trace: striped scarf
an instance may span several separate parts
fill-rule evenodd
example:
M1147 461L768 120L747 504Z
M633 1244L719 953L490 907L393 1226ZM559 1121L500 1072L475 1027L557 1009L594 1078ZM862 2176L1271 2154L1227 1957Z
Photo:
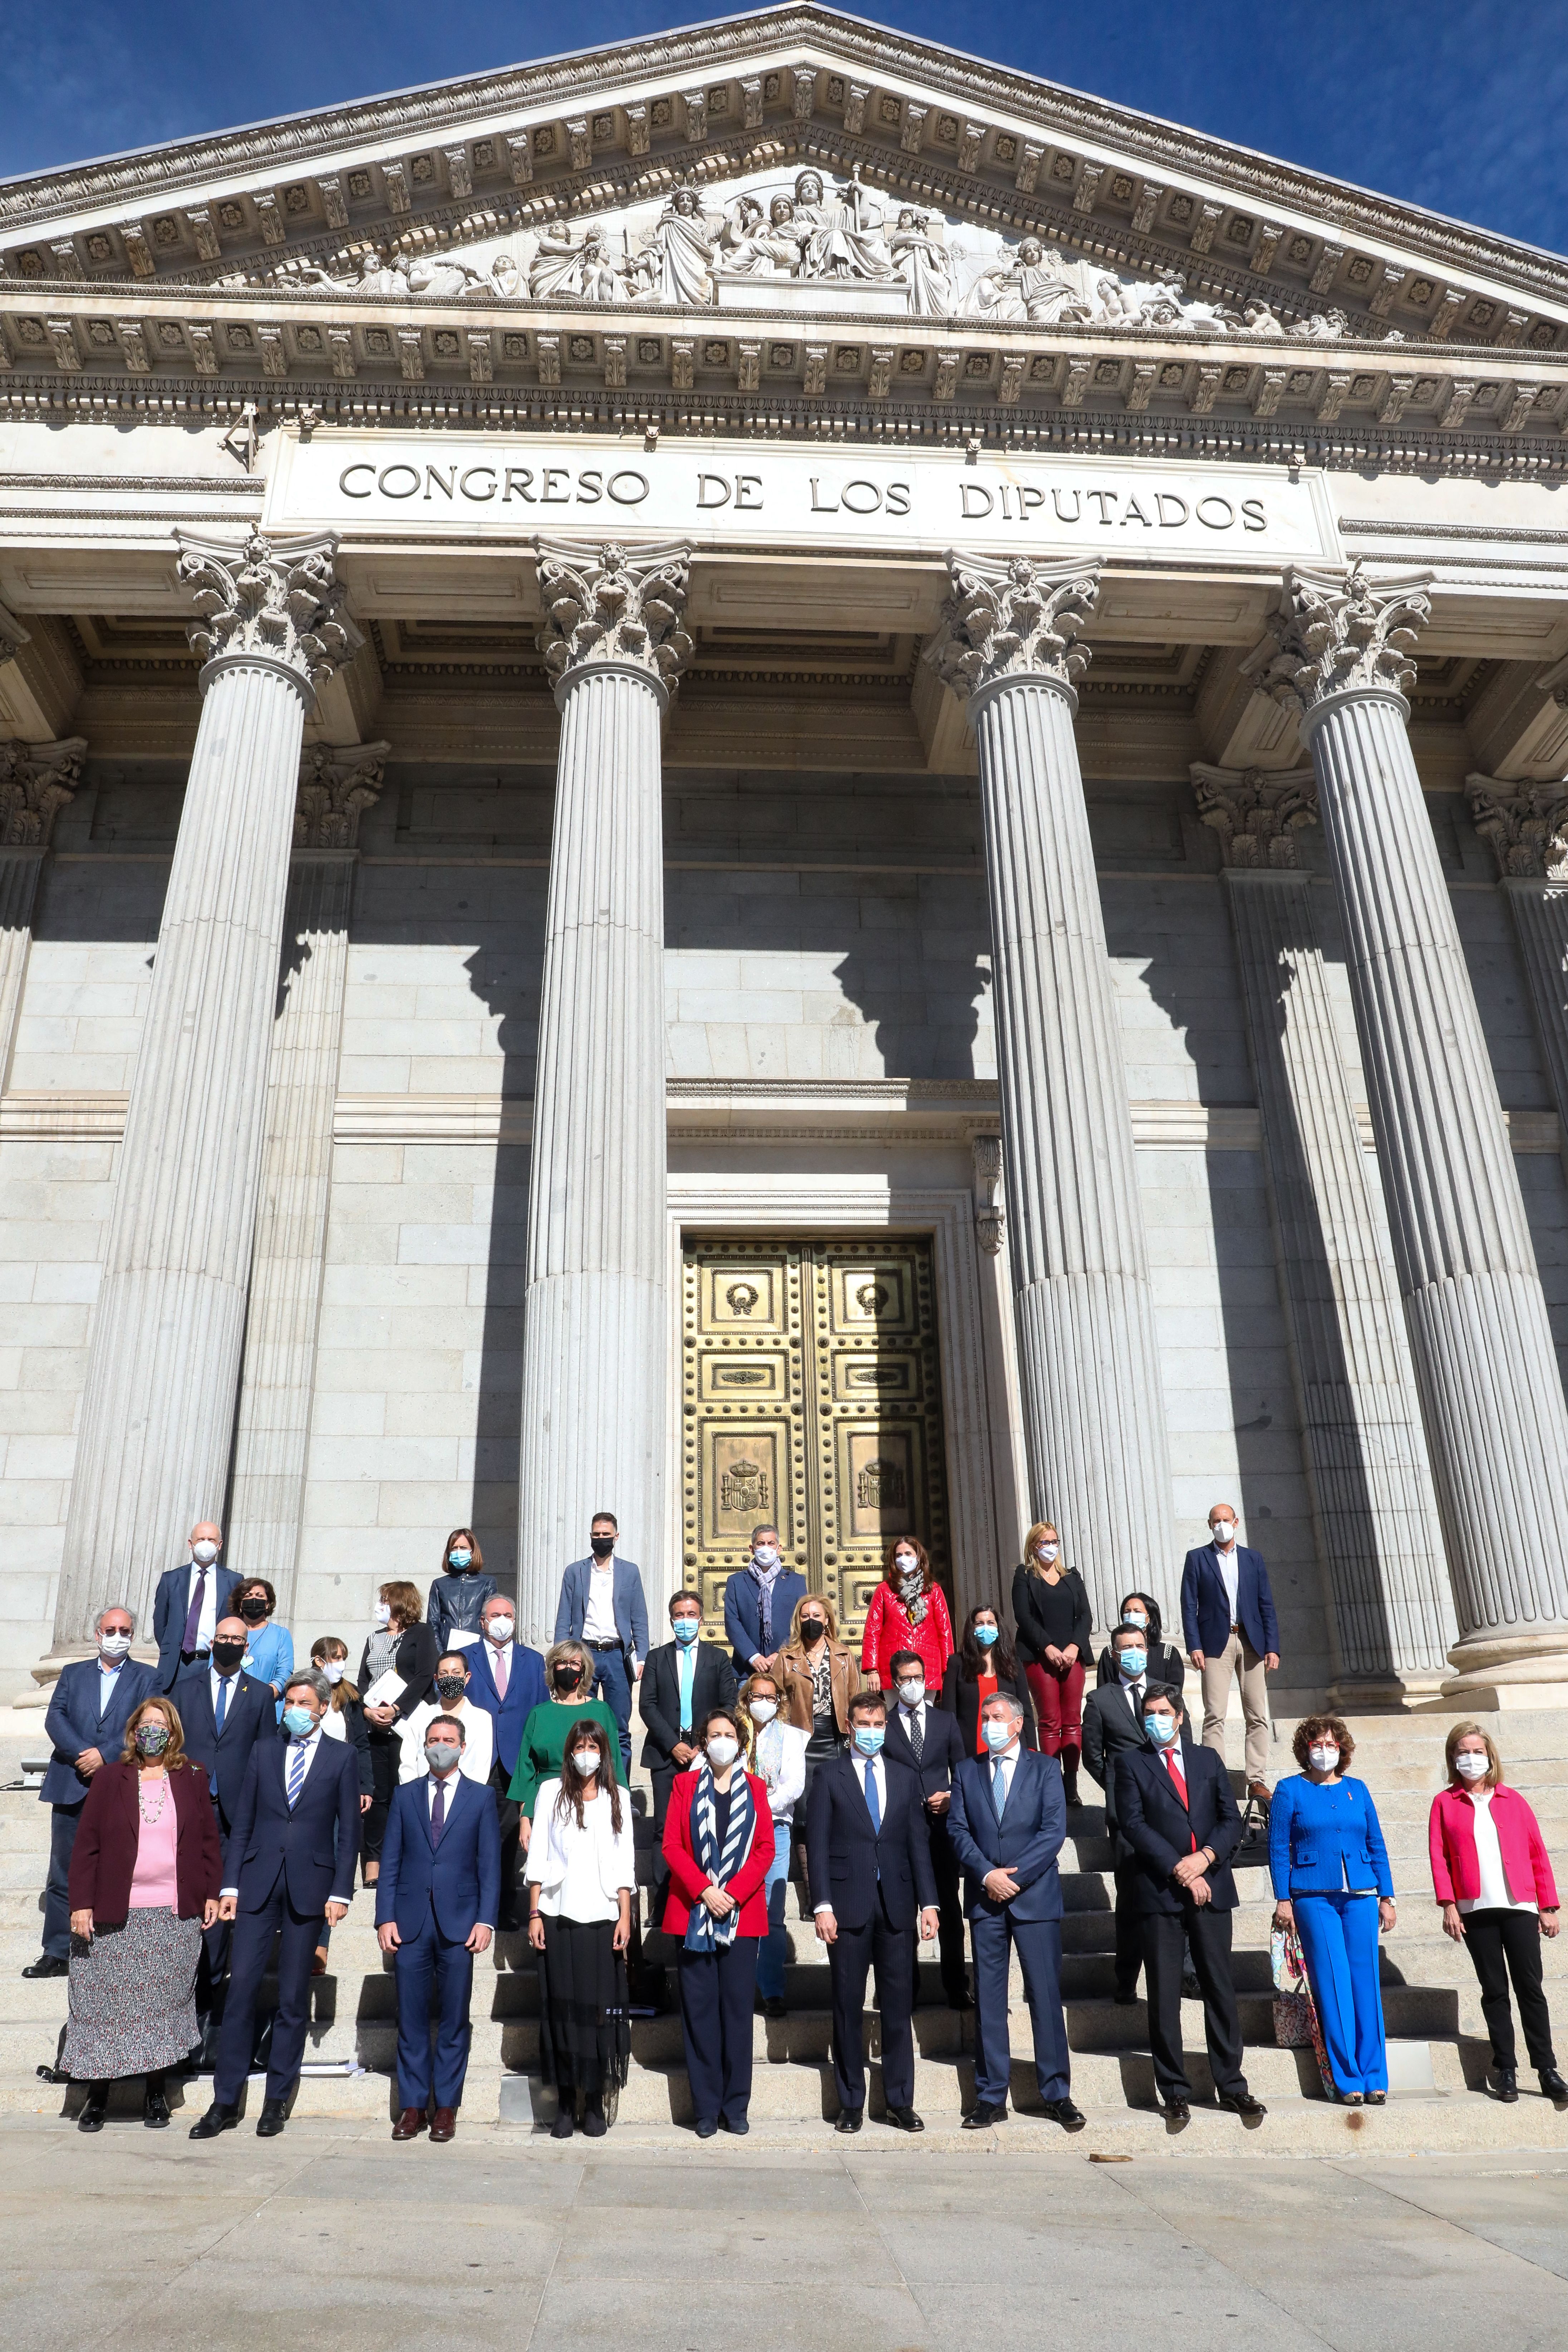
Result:
M729 1819L722 1852L719 1853L714 1785L710 1768L705 1760L699 1766L691 1814L694 1858L711 1884L727 1887L750 1848L754 1822L754 1805L743 1769L732 1777ZM731 1944L735 1938L740 1913L738 1906L720 1921L700 1899L691 1906L684 1941L685 1949L706 1953Z

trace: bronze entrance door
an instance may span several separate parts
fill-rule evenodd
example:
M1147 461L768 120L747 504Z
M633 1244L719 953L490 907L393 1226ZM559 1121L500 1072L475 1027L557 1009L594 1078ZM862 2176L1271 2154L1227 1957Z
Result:
M721 1640L723 1582L748 1557L751 1528L763 1520L778 1524L784 1559L833 1601L844 1635L857 1641L891 1538L912 1532L924 1543L951 1594L951 1568L931 1239L918 1235L869 1241L813 1237L688 1239L683 1248L683 1583L701 1595L707 1633Z

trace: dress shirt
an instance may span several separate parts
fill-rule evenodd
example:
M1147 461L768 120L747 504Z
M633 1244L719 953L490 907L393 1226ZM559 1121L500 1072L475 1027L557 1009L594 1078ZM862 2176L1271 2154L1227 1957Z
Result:
M917 1707L908 1708L899 1702L900 1717L905 1731L913 1745L917 1738L923 1755L924 1743L928 1734L931 1703L928 1694Z
M1239 1577L1238 1543L1235 1540L1223 1551L1217 1545L1214 1547L1215 1560L1226 1589L1230 1622L1233 1627L1238 1623L1238 1586Z
M99 1660L100 1685L100 1696L99 1708L100 1717L107 1713L110 1704L115 1685L115 1679L126 1661L123 1657L114 1662L112 1665L106 1665L100 1656Z
M596 1562L591 1569L582 1638L584 1642L616 1643L619 1639L614 1613L614 1580L615 1557L613 1553L601 1568Z
M511 1667L510 1652L511 1643L499 1643L489 1642L486 1636L489 1668L498 1696L504 1701L509 1685Z
M205 1570L207 1581L196 1633L196 1654L210 1653L216 1620L216 1587L219 1561L215 1559ZM184 1638L184 1628L195 1593L197 1580L204 1572L200 1565L193 1560L189 1565L186 1589L180 1619L182 1645Z
M427 1773L423 1752L426 1731L437 1716L452 1715L463 1727L465 1737L458 1770L462 1777L479 1784L489 1784L494 1759L494 1716L467 1697L449 1706L440 1701L425 1701L412 1710L399 1730L399 1781L411 1781Z
M996 1756L987 1756L991 1766L992 1801L994 1809L1000 1792L1004 1812L1010 1794L1012 1781L1019 1755L1019 1746L1016 1745ZM999 1780L1001 1785L999 1793L995 1786Z
M870 1765L877 1794L879 1823L885 1823L887 1817L887 1782L885 1763L881 1755L868 1759L851 1747L849 1756L864 1801L866 1769ZM830 1899L814 1903L814 1915L833 1910L834 1906Z
M215 1667L208 1671L215 1727L217 1721L219 1693L221 1688L226 1685L228 1696L225 1705L225 1718L226 1722L227 1708L232 1707L244 1669L237 1670L226 1676L219 1674Z
M1536 1913L1540 1907L1534 1899L1515 1900L1510 1888L1495 1822L1492 1817L1490 1790L1476 1787L1469 1791L1474 1811L1474 1832L1479 1878L1479 1894L1474 1898L1460 1898L1457 1906L1462 1915L1479 1909L1505 1909Z
M694 1642L679 1647L677 1660L679 1706L679 1727L685 1733L692 1728L694 1675L700 1643Z
M1147 1675L1141 1675L1131 1682L1122 1681L1119 1674L1119 1685L1136 1721L1141 1716L1142 1696L1146 1686Z
M323 1734L323 1725L319 1722L316 1727L302 1742L289 1738L283 1759L283 1767L286 1789L289 1780L297 1748L304 1751L304 1764L300 1783L301 1792ZM222 1897L237 1896L238 1885L227 1885L220 1890ZM333 1897L333 1901L345 1898Z

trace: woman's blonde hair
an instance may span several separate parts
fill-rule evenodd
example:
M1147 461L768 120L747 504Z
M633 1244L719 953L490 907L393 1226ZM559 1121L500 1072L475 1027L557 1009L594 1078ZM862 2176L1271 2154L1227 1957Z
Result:
M1052 1566L1059 1571L1065 1565L1061 1559L1059 1531L1052 1522L1042 1521L1032 1524L1025 1538L1023 1557L1025 1564L1031 1574L1043 1577L1046 1572L1046 1564L1038 1557L1038 1546L1047 1538L1055 1538L1058 1545L1058 1559Z
M1463 1721L1452 1726L1446 1741L1445 1760L1448 1780L1451 1786L1467 1787L1477 1785L1493 1787L1504 1785L1504 1774L1500 1752L1492 1738L1480 1724L1473 1721ZM1489 1771L1480 1783L1467 1783L1458 1773L1455 1760L1459 1742L1470 1736L1479 1737L1484 1744L1489 1762Z
M127 1719L121 1762L139 1761L135 1739L137 1727L153 1713L157 1712L166 1720L171 1738L160 1759L166 1770L173 1772L189 1761L184 1753L183 1726L179 1713L171 1698L162 1695L150 1695L133 1707Z
M809 1591L797 1602L792 1617L788 1646L804 1649L805 1645L800 1631L801 1611L809 1604L821 1608L826 1622L827 1641L830 1645L837 1644L839 1639L837 1616L831 1601L825 1592Z
M338 1636L321 1636L313 1643L310 1654L312 1663L324 1668L329 1654L334 1656L341 1654L346 1663L348 1655L347 1644ZM356 1686L344 1675L332 1687L331 1705L333 1710L341 1713L346 1702L357 1702L360 1695Z
M580 1687L585 1696L589 1675L587 1654L581 1642L574 1638L568 1638L552 1645L545 1654L544 1664L547 1691L553 1693L555 1671L558 1664L566 1659L575 1658L583 1668L583 1683Z
M754 1768L756 1752L757 1726L751 1711L751 1701L757 1685L768 1684L782 1708L784 1695L779 1676L765 1667L753 1672L739 1687L734 1712L738 1727L742 1731L747 1764Z
M417 1588L407 1580L394 1580L381 1584L378 1596L389 1608L401 1628L405 1630L423 1620L423 1604Z

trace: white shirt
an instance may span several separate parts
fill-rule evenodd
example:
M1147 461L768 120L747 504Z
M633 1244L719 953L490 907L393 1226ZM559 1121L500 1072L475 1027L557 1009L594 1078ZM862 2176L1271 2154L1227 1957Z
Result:
M899 1716L906 1735L910 1738L912 1747L917 1729L922 1751L929 1728L929 1717L931 1710L931 1705L928 1695L914 1709L905 1706L900 1699L899 1703Z
M106 1665L100 1655L99 1659L100 1685L99 1712L100 1718L109 1709L115 1686L115 1678L126 1661L123 1657L114 1662L113 1665Z
M494 1717L466 1698L449 1705L426 1700L414 1709L400 1727L399 1780L406 1783L427 1772L423 1752L426 1729L438 1715L452 1715L464 1726L465 1741L458 1770L463 1778L480 1784L489 1783L494 1759Z
M869 1763L877 1793L877 1820L884 1823L887 1817L887 1787L886 1768L881 1755L868 1759L851 1746L849 1759L864 1798L867 1767ZM834 1906L830 1899L814 1903L814 1915L832 1910Z
M1141 1675L1130 1682L1121 1680L1119 1673L1119 1685L1135 1720L1141 1717L1142 1701L1147 1680L1146 1675Z
M196 1652L210 1652L216 1621L216 1584L220 1562L216 1559L205 1569L206 1587L197 1627L195 1646ZM193 1560L189 1565L187 1583L180 1623L180 1639L183 1649L184 1627L198 1580L204 1572L200 1565Z
M302 1753L305 1761L299 1783L301 1791L320 1746L325 1725L319 1722L315 1728L305 1739L297 1741L289 1738L282 1761L285 1790L289 1787L297 1758ZM225 1885L220 1891L222 1896L237 1895L237 1885ZM335 1896L332 1900L353 1900Z
M546 1916L564 1916L577 1923L611 1922L618 1918L620 1890L636 1891L636 1861L631 1812L626 1791L622 1793L622 1832L615 1833L609 1802L604 1792L584 1805L584 1821L580 1829L570 1807L563 1819L558 1811L559 1779L542 1781L536 1797L533 1831L528 1852L525 1879L540 1887L539 1911Z
M602 1567L595 1562L591 1569L582 1638L584 1642L616 1643L619 1638L614 1614L614 1579L615 1559L613 1553Z
M1217 1565L1226 1589L1230 1622L1233 1626L1238 1622L1238 1582L1239 1579L1238 1543L1235 1540L1224 1550L1217 1544L1213 1547Z
M996 1780L1000 1775L1001 1784L1000 1793L1004 1811L1010 1793L1011 1782L1018 1760L1019 1748L1016 1746L997 1757L987 1757L991 1773L993 1804L996 1801Z
M215 1726L216 1722L220 1686L226 1683L228 1695L225 1706L225 1722L226 1723L227 1712L234 1705L244 1670L243 1666L226 1677L219 1675L216 1668L209 1670L209 1683ZM331 1730L331 1717L323 1717L323 1730ZM343 1736L340 1726L336 1734L340 1738Z
M792 1823L794 1809L805 1789L806 1734L775 1717L758 1731L756 1744L756 1769L767 1787L770 1809L775 1826Z
M1511 1896L1491 1808L1492 1790L1477 1786L1469 1790L1474 1812L1474 1829L1479 1876L1479 1893L1478 1897L1460 1899L1457 1906L1462 1915L1483 1907L1535 1912L1540 1908L1534 1899L1517 1900Z

